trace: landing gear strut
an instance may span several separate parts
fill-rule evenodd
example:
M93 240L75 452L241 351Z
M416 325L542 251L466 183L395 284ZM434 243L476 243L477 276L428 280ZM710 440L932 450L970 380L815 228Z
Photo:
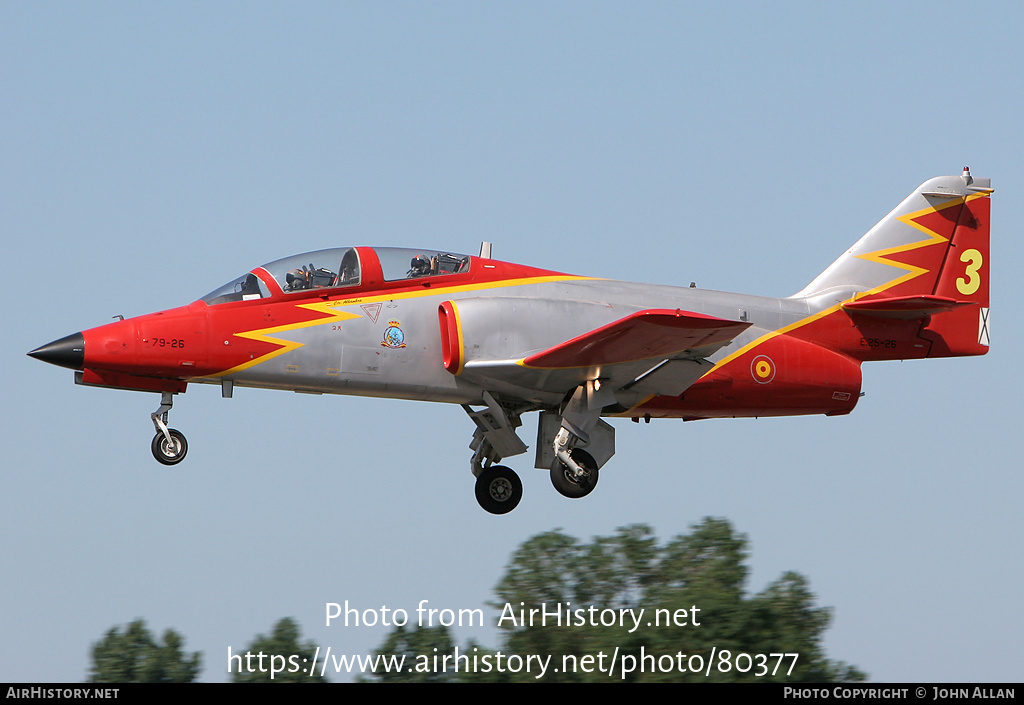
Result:
M614 397L606 387L603 391L598 380L593 380L579 386L558 413L543 410L538 428L538 445L537 468L550 468L550 480L557 491L565 497L580 498L588 495L598 483L599 469L614 453L614 429L600 418L601 409L614 402Z
M188 446L184 435L178 430L168 428L167 423L169 412L173 404L173 392L161 392L161 405L151 416L156 432L151 444L151 449L155 459L163 465L175 465L183 460L187 452Z
M513 510L522 499L522 483L518 475L510 468L495 464L503 458L523 453L528 448L515 433L515 429L521 425L520 415L528 408L510 406L500 402L486 390L482 395L487 408L476 410L465 404L464 409L478 427L469 448L474 451L471 461L471 470L476 477L475 492L478 502L483 509L492 514L504 514Z
M559 493L568 498L580 498L589 494L598 482L599 470L614 454L614 429L600 418L601 411L615 402L614 392L606 386L603 390L599 380L592 380L578 386L558 410L542 408L538 427L536 468L549 469L551 483ZM503 400L485 390L482 394L484 408L475 409L470 405L462 405L477 427L470 447L474 452L471 461L472 472L476 478L475 493L481 507L492 514L503 514L512 511L522 498L522 483L517 474L508 467L496 464L504 458L524 453L528 448L515 433L521 422L521 414L540 408L527 402Z

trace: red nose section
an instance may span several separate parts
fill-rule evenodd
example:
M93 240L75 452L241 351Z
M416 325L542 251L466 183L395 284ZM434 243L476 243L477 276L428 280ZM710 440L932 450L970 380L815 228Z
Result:
M83 331L86 345L85 367L91 369L108 370L135 373L142 371L136 352L137 327L136 319L128 319Z
M165 390L176 391L183 388L187 380L217 372L208 365L207 318L205 303L198 302L192 305L114 322L80 332L52 342L28 353L33 358L79 371L79 383L130 389Z

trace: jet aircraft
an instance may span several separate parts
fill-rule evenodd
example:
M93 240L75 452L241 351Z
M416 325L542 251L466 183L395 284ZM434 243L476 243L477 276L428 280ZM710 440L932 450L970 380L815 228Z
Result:
M305 253L261 265L186 306L113 322L64 337L27 354L74 371L76 384L160 393L160 407L150 415L156 430L151 446L155 459L168 466L181 462L189 448L183 434L167 425L173 399L192 383L218 384L227 398L236 386L459 403L475 425L470 463L479 505L493 514L514 510L523 495L519 475L499 462L528 450L517 432L524 414L539 411L535 466L549 471L555 490L572 499L590 494L614 450L614 429L603 417L698 419L809 414L842 415L852 411L861 394L861 362L986 354L989 344L989 179L974 179L966 167L961 175L928 179L800 292L786 298L770 298L682 287L631 283L568 274L494 260L485 241L478 257L431 249L343 247Z

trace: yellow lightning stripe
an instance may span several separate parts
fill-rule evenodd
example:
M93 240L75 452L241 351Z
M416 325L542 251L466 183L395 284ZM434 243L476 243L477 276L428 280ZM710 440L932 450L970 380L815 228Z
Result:
M856 256L858 258L868 261L896 267L906 270L905 274L872 290L859 294L860 297L871 295L897 286L931 271L927 269L896 260L886 259L893 255L918 249L931 245L948 243L948 239L919 223L915 220L929 214L964 204L965 199L961 197L953 199L937 207L933 206L900 216L895 219L927 235L926 239L916 242L884 249Z
M992 189L962 197L954 198L938 206L932 206L895 218L926 235L926 240L855 256L862 259L908 270L906 274L876 288L853 295L853 300L883 292L931 271L914 265L885 258L898 253L910 251L935 244L949 243L949 239L924 226L915 220L926 215L953 207L961 206L972 200L990 196Z
M279 349L212 376L217 377L239 372L267 361L273 358L301 347L305 344L273 337L277 334L308 327L360 318L358 314L342 311L333 310L331 306L333 302L318 301L314 303L298 304L297 307L327 314L327 318L319 318L302 322L277 326L234 334L237 337L279 345Z
M282 333L303 328L361 318L360 314L337 310L338 307L382 301L388 301L436 295L448 295L454 293L542 283L593 280L597 278L577 276L556 275L524 278L483 283L452 286L425 287L421 290L393 293L300 304L296 304L297 307L327 314L327 317L296 323L282 325L233 334L233 336L282 346L276 350L229 369L209 376L220 377L239 372L301 347L305 344L281 339L272 336Z

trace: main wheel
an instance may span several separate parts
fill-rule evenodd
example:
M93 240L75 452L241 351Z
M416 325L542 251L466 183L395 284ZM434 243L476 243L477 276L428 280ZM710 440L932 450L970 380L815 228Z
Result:
M599 473L596 462L588 452L582 449L576 448L570 451L570 456L576 463L586 470L586 475L577 480L565 464L556 459L550 472L550 479L556 490L565 497L574 498L580 498L589 494L598 483Z
M482 471L477 478L475 488L476 497L481 507L492 514L504 514L513 510L518 504L522 497L522 484L518 475L510 468L503 466L490 466Z
M175 429L169 429L169 434L171 438L170 444L163 433L159 432L155 436L151 444L151 450L156 460L162 464L167 465L175 465L183 460L187 452L188 446L184 435L179 431Z

